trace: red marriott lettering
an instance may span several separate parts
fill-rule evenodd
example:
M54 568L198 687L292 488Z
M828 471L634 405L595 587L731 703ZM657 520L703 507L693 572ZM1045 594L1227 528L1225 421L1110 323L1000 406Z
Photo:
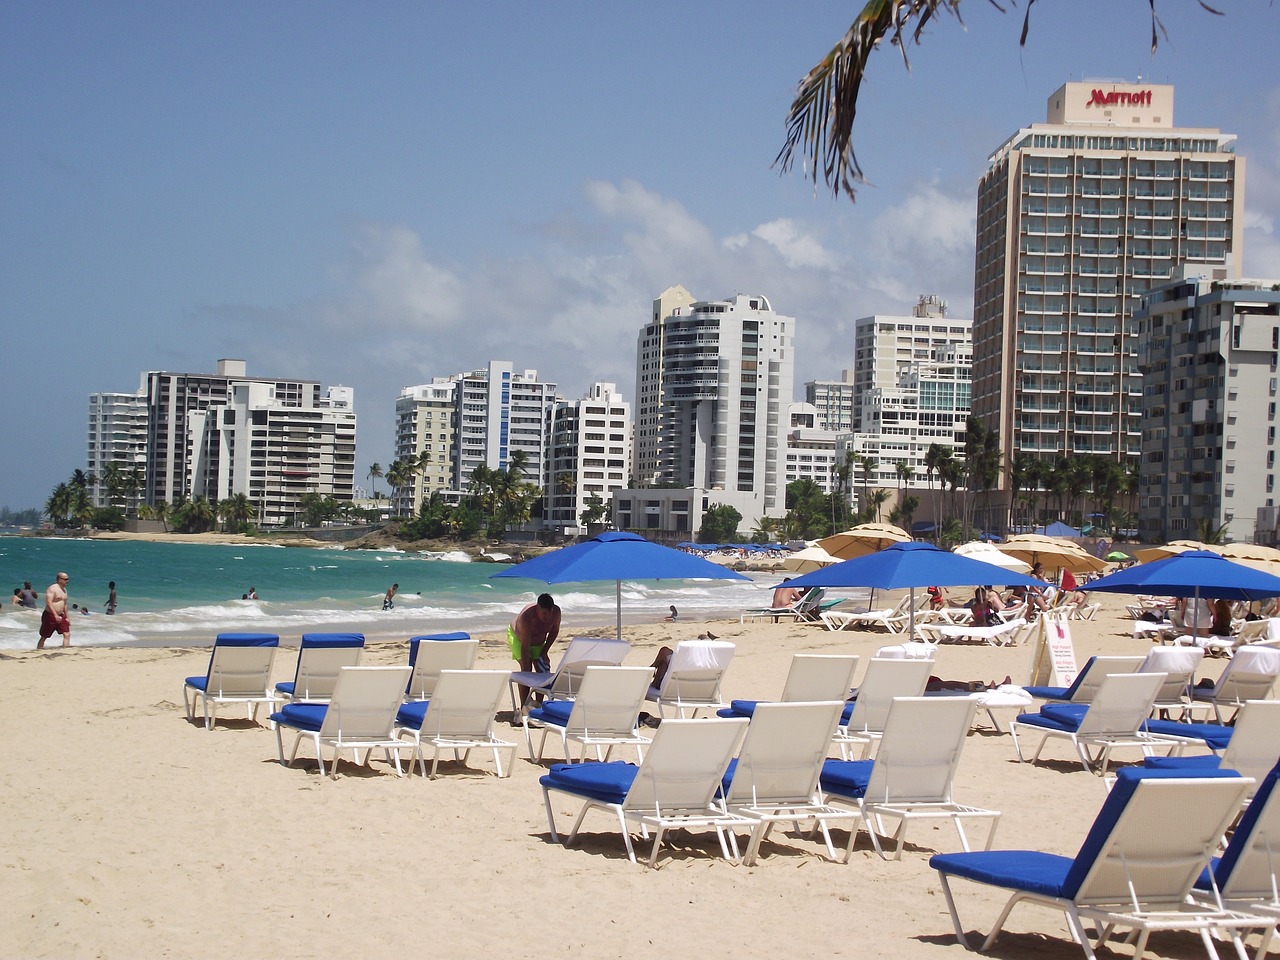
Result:
M1150 106L1152 102L1152 91L1148 90L1136 92L1129 92L1105 91L1093 88L1090 101L1085 106L1108 106L1121 105Z

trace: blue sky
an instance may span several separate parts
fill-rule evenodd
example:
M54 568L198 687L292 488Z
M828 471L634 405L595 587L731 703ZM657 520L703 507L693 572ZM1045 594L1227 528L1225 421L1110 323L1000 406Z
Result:
M309 378L356 388L360 467L392 459L393 402L401 387L508 358L579 397L597 379L633 391L635 338L654 296L677 282L705 300L758 291L798 322L797 385L851 366L849 329L859 315L907 312L919 293L941 294L956 317L971 315L975 188L990 153L1023 124L1043 121L1046 98L1067 79L1142 79L1176 85L1175 123L1233 132L1247 161L1245 274L1280 278L1280 80L1273 46L1280 13L1272 4L1234 4L1219 18L1184 0L1157 3L1169 35L1152 58L1145 0L1060 0L1035 4L1027 48L1017 47L1025 3L1004 16L982 0L964 4L965 27L944 16L910 52L910 72L891 46L876 52L859 111L859 156L869 180L855 206L772 169L794 85L843 33L861 2L614 3L59 2L0 5L0 315L8 347L0 361L0 397L9 439L0 462L0 506L33 507L85 460L86 397L93 391L133 391L144 369L210 371L219 357L245 358L253 375Z

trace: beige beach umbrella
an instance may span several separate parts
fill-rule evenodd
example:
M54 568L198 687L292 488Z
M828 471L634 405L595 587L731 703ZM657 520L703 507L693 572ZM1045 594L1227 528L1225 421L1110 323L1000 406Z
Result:
M891 524L879 523L863 523L847 530L819 540L817 544L837 560L848 560L879 551L895 543L912 541L911 535L901 528Z
M1022 559L1002 551L994 544L986 541L972 541L953 548L953 552L958 555L985 562L1023 574L1030 573L1031 565Z
M1073 541L1039 534L1022 534L995 545L1000 551L1033 565L1038 562L1043 564L1047 571L1068 570L1074 573L1101 572L1108 566L1104 561L1093 556Z
M1191 540L1175 540L1168 543L1142 549L1135 552L1134 556L1140 563L1144 563L1167 558L1189 551L1206 550L1212 552L1221 552L1218 547Z
M778 569L798 573L805 573L813 571L839 561L816 543L794 552L780 562Z
M1241 564L1280 577L1280 550L1263 545L1243 543L1233 543L1212 549L1228 559Z

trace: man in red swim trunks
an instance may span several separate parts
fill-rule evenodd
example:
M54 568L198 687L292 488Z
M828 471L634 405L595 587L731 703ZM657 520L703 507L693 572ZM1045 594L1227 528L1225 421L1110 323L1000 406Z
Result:
M45 607L42 613L37 649L43 649L46 641L55 633L62 634L62 647L70 647L70 624L68 613L67 585L70 577L64 571L57 574L55 583L49 586L45 595Z

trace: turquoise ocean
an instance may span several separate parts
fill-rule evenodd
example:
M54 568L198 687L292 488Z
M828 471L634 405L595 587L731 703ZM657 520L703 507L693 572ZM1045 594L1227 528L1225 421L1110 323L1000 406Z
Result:
M491 578L502 566L471 562L462 552L442 554L251 545L224 545L0 536L0 585L6 594L0 620L0 649L31 649L37 638L39 612L8 605L13 589L29 579L40 597L60 570L70 574L69 600L92 611L86 617L73 610L72 643L79 645L188 645L211 642L218 632L277 632L286 643L306 632L359 629L371 637L408 636L446 631L489 632L502 630L518 610L544 590L552 593L564 611L565 630L596 628L615 623L615 586L612 582L548 585L526 579ZM622 583L623 624L659 622L675 604L683 621L735 616L744 608L765 605L780 575L759 572L753 581L651 581ZM381 611L381 598L393 581L401 585L393 611ZM103 609L111 580L117 582L118 613L107 617ZM240 599L252 587L256 588L259 602Z

